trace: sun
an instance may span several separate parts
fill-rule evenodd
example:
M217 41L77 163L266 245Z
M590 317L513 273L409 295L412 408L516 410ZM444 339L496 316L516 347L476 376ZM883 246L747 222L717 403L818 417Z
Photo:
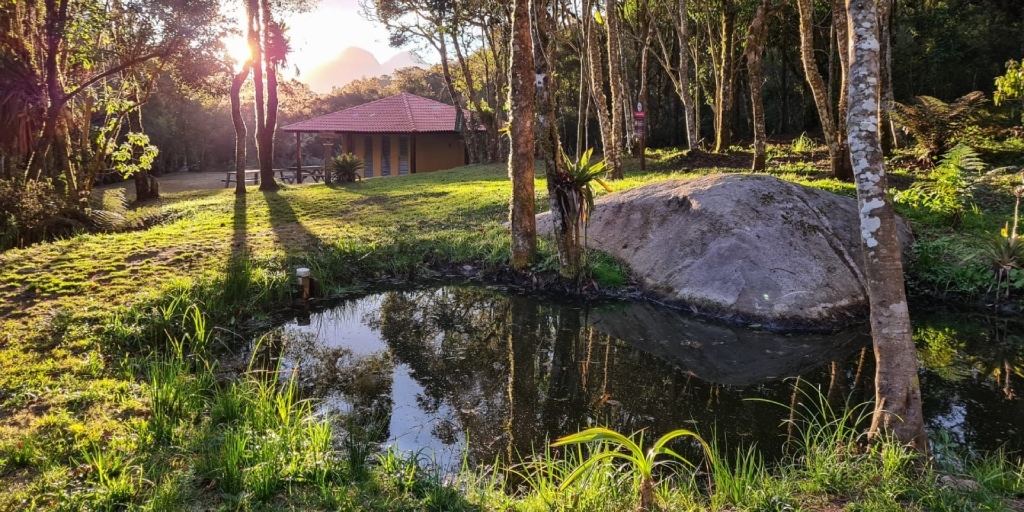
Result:
M246 38L239 35L234 35L229 37L225 37L222 41L227 51L228 56L232 62L239 66L251 57L251 52Z

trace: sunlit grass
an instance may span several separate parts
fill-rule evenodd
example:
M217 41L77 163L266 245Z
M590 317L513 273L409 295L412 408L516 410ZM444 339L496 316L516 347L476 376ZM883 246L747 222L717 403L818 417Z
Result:
M217 364L218 354L237 352L250 334L272 324L276 313L291 299L295 266L310 267L327 294L353 291L382 279L414 280L466 265L483 270L500 270L508 258L507 205L510 189L504 165L478 165L434 174L371 180L329 188L319 184L292 185L270 195L251 188L242 202L230 189L174 194L157 204L125 212L129 218L161 218L164 222L137 232L82 235L0 254L0 483L0 510L150 508L154 510L261 508L377 510L551 510L626 510L637 504L633 482L612 462L595 463L589 476L558 490L574 466L572 456L551 466L522 468L540 491L509 489L500 471L466 467L454 480L418 467L414 455L387 451L378 459L357 436L337 446L338 426L315 414L313 404L299 399L273 366L226 376ZM781 469L765 468L748 446L722 450L692 476L667 476L654 488L659 502L672 511L732 507L759 509L813 508L837 492L883 508L909 501L940 510L995 502L1024 488L1020 461L1005 457L965 461L964 472L985 486L980 499L952 491L927 491L928 478L906 472L908 456L895 448L860 457L848 454L843 436L803 441L802 456ZM664 179L685 179L714 172L746 172L741 169L679 171L675 152L650 160L650 172L639 173L635 160L628 162L626 179L611 184L621 190ZM785 179L852 196L853 187L801 169L779 166L772 172ZM625 284L625 268L603 256L593 255L594 275L603 286ZM547 209L546 186L538 179L538 208ZM538 268L551 260L552 248L543 243ZM104 207L118 208L120 197L101 197ZM872 478L885 475L887 485L873 487ZM964 225L971 230L982 220L967 218Z

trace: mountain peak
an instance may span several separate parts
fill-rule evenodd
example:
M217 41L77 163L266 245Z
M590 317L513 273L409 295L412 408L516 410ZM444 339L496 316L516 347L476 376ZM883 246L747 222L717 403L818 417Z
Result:
M427 63L414 52L404 51L397 54L382 64L368 51L362 48L352 46L343 49L332 59L316 67L299 79L308 84L313 91L321 94L330 92L334 87L341 87L355 80L365 77L373 77L392 74L398 69L409 67L428 67Z

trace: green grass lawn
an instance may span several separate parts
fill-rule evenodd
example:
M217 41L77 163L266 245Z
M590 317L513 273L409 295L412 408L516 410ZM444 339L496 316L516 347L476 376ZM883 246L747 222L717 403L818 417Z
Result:
M510 186L504 165L474 165L450 171L326 187L320 184L289 185L269 194L251 187L244 197L229 189L176 194L142 209L165 221L142 231L82 235L0 254L0 510L43 509L119 509L121 504L154 509L475 509L546 509L542 493L513 499L502 494L493 480L475 480L468 492L456 493L397 454L364 472L357 463L312 461L317 453L331 451L330 428L308 420L310 407L255 373L227 380L217 369L218 346L238 333L246 337L270 325L290 300L294 267L310 267L330 294L354 292L383 280L416 280L466 265L486 271L501 270L508 256L507 212ZM981 232L998 230L1008 216L1006 187L992 189L992 208L966 220L960 231L941 225L922 212L912 212L926 243L948 248L931 256L938 271L953 272ZM828 505L831 495L860 495L850 480L835 490L813 487L797 473L757 483L767 498L789 496L787 503ZM611 184L615 190L660 180L745 169L718 168L678 171L686 161L676 152L655 153L645 173L630 159L626 179ZM909 479L904 503L1000 503L1002 494L1024 491L1020 477L988 486L977 495L938 492L923 502L927 481ZM772 171L782 178L853 196L853 186L829 179L813 167L787 164ZM274 450L252 451L260 433L272 432L279 441ZM631 497L590 497L615 509L632 503ZM863 461L868 477L895 469ZM702 508L711 502L679 498L680 509ZM546 210L545 182L537 180L538 207ZM550 258L552 248L542 243L540 262ZM701 487L693 482L677 487L676 494ZM260 476L259 469L269 467L278 474ZM889 490L881 489L872 499L883 500Z

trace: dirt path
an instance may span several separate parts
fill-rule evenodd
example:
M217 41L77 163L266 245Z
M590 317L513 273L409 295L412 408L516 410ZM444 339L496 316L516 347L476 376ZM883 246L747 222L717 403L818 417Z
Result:
M225 172L177 172L163 175L157 178L160 185L160 194L166 194L211 189L224 189ZM130 179L123 182L97 187L97 190L103 190L124 189L127 201L135 201L134 181Z

